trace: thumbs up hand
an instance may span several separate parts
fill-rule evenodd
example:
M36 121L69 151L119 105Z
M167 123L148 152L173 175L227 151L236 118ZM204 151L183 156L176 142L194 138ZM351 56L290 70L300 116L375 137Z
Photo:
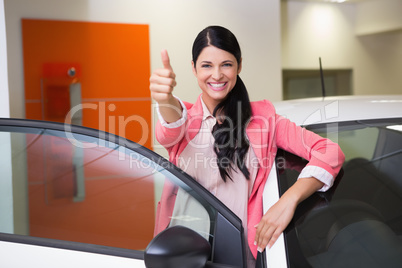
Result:
M172 71L173 71L173 70L170 64L170 60L167 50L162 50L161 53L161 57L164 68L169 70Z
M163 68L157 69L153 72L150 78L150 86L151 96L154 100L160 104L166 104L171 103L172 99L174 98L172 94L173 90L176 85L176 79L175 81L176 76L170 64L170 61L168 53L166 50L162 50L161 55L162 62L163 64Z
M182 115L182 108L178 100L172 94L173 90L176 85L176 76L170 64L170 60L168 54L166 50L162 50L161 55L162 63L164 68L157 69L153 72L150 78L150 86L151 96L159 105L159 109L160 113L165 121L169 123L174 122L180 119Z

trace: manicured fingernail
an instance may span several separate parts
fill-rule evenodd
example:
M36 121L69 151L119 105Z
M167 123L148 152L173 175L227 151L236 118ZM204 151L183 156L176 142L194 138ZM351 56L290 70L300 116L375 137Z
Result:
M263 249L262 251L262 248L259 247L257 248L258 252L262 253Z
M257 245L257 243L258 242L254 241L254 245Z
M258 224L257 224L253 227L256 228L257 228Z

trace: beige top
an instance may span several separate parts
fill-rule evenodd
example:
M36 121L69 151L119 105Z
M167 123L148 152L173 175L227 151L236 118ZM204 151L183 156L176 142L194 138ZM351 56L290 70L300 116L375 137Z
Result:
M204 103L202 101L203 109L203 115L202 124L199 132L183 151L179 157L177 165L183 170L194 178L221 201L241 219L243 224L244 230L247 230L247 207L249 196L251 193L258 169L258 161L251 147L245 161L250 173L250 180L247 180L241 172L236 166L234 171L230 174L233 181L228 179L224 183L220 175L217 163L217 156L213 149L214 139L211 131L217 120L212 116Z

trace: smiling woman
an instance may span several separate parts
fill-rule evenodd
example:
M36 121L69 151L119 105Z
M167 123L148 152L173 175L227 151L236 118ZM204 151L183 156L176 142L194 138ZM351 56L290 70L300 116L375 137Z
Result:
M232 54L214 46L207 46L200 54L197 61L192 61L193 72L197 79L199 86L204 94L203 95L203 100L208 109L212 113L217 105L224 100L229 93L233 88L237 81L237 76L241 70L241 61L238 65L236 58Z
M317 190L325 191L332 186L334 177L338 172L344 157L338 145L303 129L277 114L271 103L266 100L250 103L246 87L239 76L242 68L242 56L239 44L232 32L222 26L209 26L201 31L194 40L192 51L192 69L202 93L195 104L185 103L173 96L173 90L176 85L176 76L171 65L166 51L162 51L163 68L155 70L150 79L151 96L159 103L159 121L156 126L156 138L169 152L169 160L183 169L233 211L243 221L244 237L248 242L247 253L247 267L253 267L258 254L273 245L290 221L297 204ZM278 147L288 149L311 161L296 183L263 215L262 196L265 183L274 161L274 157ZM178 191L171 187L165 187L159 207L160 215L155 228L156 234L168 227L173 213L177 209L171 203L180 196ZM205 162L209 162L208 167L202 167Z

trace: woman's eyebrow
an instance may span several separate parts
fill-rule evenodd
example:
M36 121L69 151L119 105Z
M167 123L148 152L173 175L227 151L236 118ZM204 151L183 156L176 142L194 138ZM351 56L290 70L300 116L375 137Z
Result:
M233 61L231 60L226 60L222 61L222 63L233 63ZM205 63L212 64L212 62L210 61L201 61L201 63Z

